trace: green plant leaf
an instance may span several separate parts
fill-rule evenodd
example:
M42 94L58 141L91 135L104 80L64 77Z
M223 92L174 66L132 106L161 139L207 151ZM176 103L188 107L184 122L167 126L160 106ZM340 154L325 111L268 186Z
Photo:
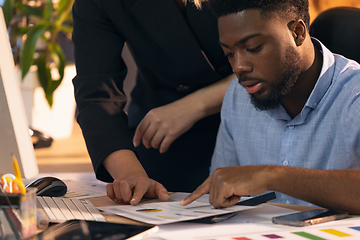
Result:
M44 91L45 97L46 98L48 102L50 107L52 107L53 101L53 96L52 98L53 93L52 88L52 84L53 80L52 80L50 68L47 64L46 59L46 54L42 51L36 61L36 64L38 68L37 71L38 77L40 84Z
M32 64L36 64L38 68L38 76L40 84L44 90L45 96L50 106L52 106L53 94L61 83L64 76L64 72L66 61L63 51L57 41L57 36L60 31L68 35L72 33L72 21L71 10L75 0L60 0L55 11L52 0L43 0L43 5L39 7L30 6L21 0L4 0L14 2L12 10L16 9L16 13L14 14L10 23L13 28L10 33L14 44L18 43L17 38L23 35L27 37L20 51L20 57L17 57L20 61L21 74L23 79L29 70ZM40 38L46 43L45 49L35 49ZM59 79L53 80L52 71L53 63L59 74ZM24 25L25 22L29 23L25 28Z
M72 24L73 20L72 14L69 14L65 20L66 21L71 22Z
M54 80L51 74L51 69L49 63L47 60L47 52L41 52L36 60L36 64L38 68L38 77L41 85L44 90L45 96L51 108L53 99L52 95L61 83L64 77L65 61L65 57L63 52L59 44L55 43L48 46L51 53L51 58L56 64L56 69L60 75L60 79Z
M31 65L33 64L34 52L35 54L37 40L38 40L42 33L46 30L47 26L47 25L43 23L38 25L37 25L30 29L27 34L27 38L21 51L20 60L20 64L22 79L23 79L29 70Z
M3 6L3 10L6 26L7 27L8 27L13 16L13 10L14 4L14 0L5 0L5 2Z
M69 15L71 15L72 5L73 7L74 1L75 0L60 0L59 7L57 10L57 19L56 23L59 27L62 25L64 21L68 19ZM61 4L61 8L60 6Z
M17 6L17 10L19 11L22 16L31 16L42 17L43 15L43 9L40 7L33 7L26 4L22 4L20 1Z
M27 27L17 27L12 29L13 35L14 33L13 37L23 36L25 34L29 31L29 27L25 26Z
M64 75L64 71L66 63L66 60L65 55L61 47L58 43L55 43L53 46L54 52L57 56L58 57L58 61L56 63L57 69L60 76L59 80L56 82L59 82L58 86L59 85L63 79Z
M63 79L63 78L60 80L52 81L51 84L51 89L52 95L57 88L58 88L61 83Z
M41 52L35 62L35 63L37 66L37 70L39 81L41 86L44 90L45 94L48 90L48 84L49 80L51 77L50 69L47 65L46 60L46 56L44 52Z
M74 2L74 0L60 0L59 5L56 12L59 17L62 12L67 12L69 8L71 9Z
M51 20L52 15L54 11L53 3L52 0L46 0L45 5L44 11L43 12L43 16L44 20L50 22Z
M73 30L73 27L69 26L67 26L63 25L60 29L60 31L66 32L67 33L72 34Z
M49 104L50 108L52 107L53 103L53 94L45 94L45 97Z

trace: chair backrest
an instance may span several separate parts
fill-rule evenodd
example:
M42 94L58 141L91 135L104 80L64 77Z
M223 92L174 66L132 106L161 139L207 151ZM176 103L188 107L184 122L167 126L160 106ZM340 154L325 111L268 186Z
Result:
M320 13L312 23L310 27L310 35L318 39L328 48L333 52L344 56L351 59L355 60L360 63L360 8L344 7L335 7L337 8L332 8Z

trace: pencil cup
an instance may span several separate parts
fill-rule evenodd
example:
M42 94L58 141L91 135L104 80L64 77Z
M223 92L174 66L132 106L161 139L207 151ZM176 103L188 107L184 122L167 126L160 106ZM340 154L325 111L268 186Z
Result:
M29 238L34 235L35 235L37 231L36 200L37 202L36 195L37 188L27 188L27 190L26 194L21 197L20 202L20 211L21 225L21 229L22 237L25 239Z

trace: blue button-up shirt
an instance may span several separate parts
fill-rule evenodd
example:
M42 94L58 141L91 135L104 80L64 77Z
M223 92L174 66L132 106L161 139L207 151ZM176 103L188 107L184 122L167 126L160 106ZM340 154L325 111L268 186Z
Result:
M328 170L341 169L353 169L360 168L360 65L354 61L332 53L318 41L313 39L314 44L323 53L323 66L317 82L301 113L292 119L282 106L272 110L264 111L256 110L250 102L249 95L236 78L231 82L224 99L221 112L222 120L212 161L211 172L219 167L253 165L262 165L266 164ZM276 193L277 197L276 202L304 205L312 205L281 193Z

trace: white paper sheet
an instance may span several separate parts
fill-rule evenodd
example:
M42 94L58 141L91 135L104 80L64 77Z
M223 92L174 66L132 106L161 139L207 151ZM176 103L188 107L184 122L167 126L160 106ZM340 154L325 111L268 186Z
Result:
M106 195L106 183L100 182L101 181L93 182L84 181L76 180L72 180L66 179L63 181L67 184L68 190L64 197L69 198L89 198L102 196Z
M351 218L305 227L296 227L266 223L248 223L212 224L202 224L176 223L177 229L173 224L160 226L159 232L144 239L171 240L233 240L237 239L246 240L268 240L272 239L293 240L315 239L320 240L337 240L341 239L352 240L360 240L360 218ZM308 238L295 234L300 233L310 234Z
M168 201L163 201L156 199L142 202L135 206L129 205L125 205L102 207L97 208L107 213L115 214L143 222L157 225L197 219L217 215L224 214L251 209L257 207L236 205L228 208L216 209L209 204L209 198L207 194L187 206L180 206L180 201L184 199L190 193L177 193L170 194Z
M272 223L271 219L276 216L294 213L296 211L267 204L262 204L260 207L230 214L227 216L236 215L218 223L212 224L205 224L182 222L164 225L160 225L160 230L156 233L143 240L151 240L230 240L238 239L245 240L265 240L275 239L292 240L319 239L334 240L345 239L347 240L360 239L360 218L349 218L341 220L324 223L306 227L295 227L276 224ZM308 238L297 235L296 232L303 232L316 236Z

